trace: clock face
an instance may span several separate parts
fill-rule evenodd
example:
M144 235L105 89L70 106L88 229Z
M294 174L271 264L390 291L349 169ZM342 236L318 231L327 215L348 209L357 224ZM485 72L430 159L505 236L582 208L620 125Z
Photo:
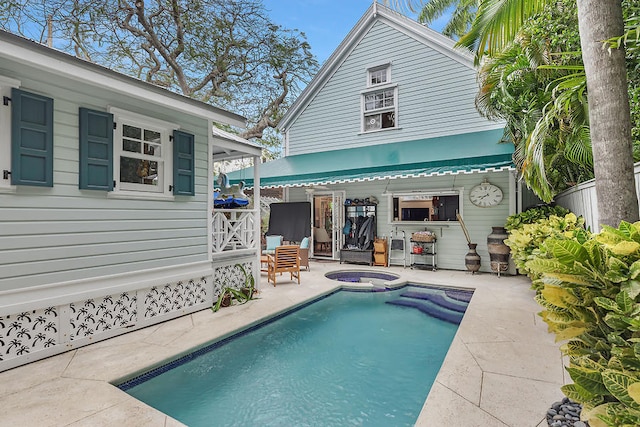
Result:
M498 187L494 185L485 182L478 185L471 189L469 196L471 202L475 205L481 207L489 207L497 205L502 201L503 195L502 190Z

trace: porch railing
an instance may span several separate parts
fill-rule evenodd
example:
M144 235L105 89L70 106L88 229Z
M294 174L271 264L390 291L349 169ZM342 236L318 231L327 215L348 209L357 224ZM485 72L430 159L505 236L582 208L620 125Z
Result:
M256 232L255 221L255 213L253 210L233 209L215 209L212 216L212 251L214 254L237 250L257 248L259 240Z

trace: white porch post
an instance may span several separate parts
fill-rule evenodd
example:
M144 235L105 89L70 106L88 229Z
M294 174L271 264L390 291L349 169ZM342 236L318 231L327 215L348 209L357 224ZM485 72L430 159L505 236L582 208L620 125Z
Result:
M261 213L260 190L260 168L261 156L253 156L254 170L254 215L255 215L254 222L254 231L256 238L256 253L255 257L256 261L253 267L253 272L255 279L256 287L259 287L261 267L260 261L261 255Z
M208 259L209 263L213 261L213 254L212 250L213 246L213 240L212 236L213 230L212 224L213 204L213 193L214 189L213 184L214 162L213 157L213 135L212 131L213 127L213 122L210 118L207 122L208 146L208 159L207 186L208 190L207 199L207 237Z

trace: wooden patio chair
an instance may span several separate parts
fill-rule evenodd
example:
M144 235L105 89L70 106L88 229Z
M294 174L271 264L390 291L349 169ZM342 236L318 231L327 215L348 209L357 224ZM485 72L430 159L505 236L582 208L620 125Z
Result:
M299 285L300 283L300 263L299 246L295 245L284 245L276 247L274 254L268 254L268 266L267 270L268 276L268 282L272 282L275 288L277 275L288 272L291 280L297 279Z

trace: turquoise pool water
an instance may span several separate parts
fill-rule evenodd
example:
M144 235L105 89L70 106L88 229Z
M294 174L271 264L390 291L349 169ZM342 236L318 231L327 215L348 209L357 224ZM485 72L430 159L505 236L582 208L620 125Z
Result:
M189 356L121 385L131 395L190 426L398 426L414 424L457 329L456 322L439 320L426 314L417 304L430 305L432 301L399 296L405 292L436 296L447 301L453 307L436 309L461 313L466 305L464 294L445 294L444 290L407 287L400 290L385 292L338 292L234 338L212 345L210 351L199 351L197 357ZM418 301L415 306L386 304L405 300Z

